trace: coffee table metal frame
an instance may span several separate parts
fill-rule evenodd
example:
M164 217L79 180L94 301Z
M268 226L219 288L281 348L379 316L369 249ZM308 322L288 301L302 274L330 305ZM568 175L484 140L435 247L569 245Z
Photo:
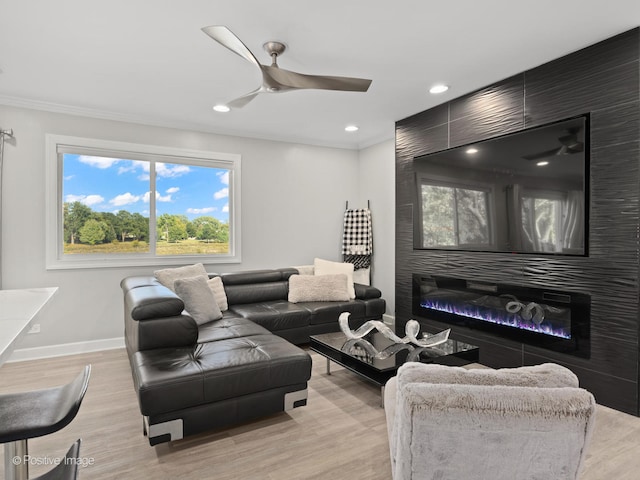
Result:
M326 374L331 376L331 361L356 374L381 388L381 406L384 407L384 390L386 382L396 374L398 367L407 361L396 354L389 364L383 368L377 368L364 360L340 349L348 340L341 331L310 336L310 349L326 358ZM450 339L442 345L443 349L455 352L426 357L420 356L421 363L434 363L453 366L460 366L479 361L479 347ZM382 336L378 331L364 338L374 344L378 344ZM389 345L393 342L383 340L384 344ZM432 351L439 351L437 346Z

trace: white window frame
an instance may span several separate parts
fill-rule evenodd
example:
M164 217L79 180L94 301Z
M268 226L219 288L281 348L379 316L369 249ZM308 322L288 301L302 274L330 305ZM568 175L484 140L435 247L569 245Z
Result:
M240 211L241 189L241 155L158 146L51 134L46 134L46 226L45 237L47 270L87 268L104 268L138 266L182 265L192 263L219 264L241 262L241 224ZM216 168L229 169L229 254L175 255L156 255L155 252L105 255L96 254L84 255L63 253L63 163L60 151L79 153L87 153L102 156L168 163L178 163ZM152 191L150 207L155 212L155 180L151 186ZM155 215L150 220L150 236L155 230Z

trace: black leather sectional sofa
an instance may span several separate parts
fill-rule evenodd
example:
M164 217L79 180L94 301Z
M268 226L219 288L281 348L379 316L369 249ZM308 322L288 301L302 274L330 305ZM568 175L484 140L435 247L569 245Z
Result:
M199 325L184 309L184 303L174 292L161 284L152 276L127 277L120 282L124 293L125 341L145 430L151 445L179 439L186 436L306 405L308 380L311 374L311 359L307 352L295 345L307 343L310 335L339 330L338 315L345 311L351 312L350 325L354 328L368 320L381 318L385 310L385 303L379 290L373 287L355 284L356 299L347 301L288 303L288 279L298 270L291 268L220 274L229 306L221 319Z

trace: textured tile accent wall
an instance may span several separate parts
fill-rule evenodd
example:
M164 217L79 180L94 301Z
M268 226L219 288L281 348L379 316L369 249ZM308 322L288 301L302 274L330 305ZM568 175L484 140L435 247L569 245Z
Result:
M636 415L640 414L638 400L640 263L639 242L640 219L640 30L637 28L398 122L396 128L396 321L398 331L404 331L404 325L411 317L411 273L437 273L464 278L492 281L507 280L513 283L588 293L592 300L591 359L581 359L525 345L461 327L453 328L454 336L481 345L481 362L496 367L555 362L571 368L579 377L582 386L592 391L599 403ZM575 257L413 250L413 199L415 195L413 157L578 115L591 113L589 257ZM437 331L446 325L422 319L425 330Z

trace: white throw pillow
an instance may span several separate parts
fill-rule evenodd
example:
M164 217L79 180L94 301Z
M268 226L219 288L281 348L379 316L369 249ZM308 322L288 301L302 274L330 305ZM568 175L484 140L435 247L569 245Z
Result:
M349 301L348 280L346 274L326 275L317 276L307 275L294 275L289 276L289 286L288 301L292 303L316 301Z
M208 275L202 263L197 263L197 264L174 268L163 269L154 271L154 275L160 283L175 292L174 283L177 279L194 277L199 276L204 276L206 281Z
M207 282L206 277L201 276L177 279L174 284L176 293L183 301L185 305L185 309L198 325L222 318L222 313Z
M218 305L221 311L223 312L228 310L228 303L226 294L222 280L220 277L215 277L207 280L208 285L211 290Z
M318 276L321 275L328 275L343 274L347 275L348 282L349 296L350 299L356 299L354 284L353 286L353 279L354 265L350 263L336 262L315 258L314 261L314 275Z
M300 266L295 266L291 267L297 269L299 274L302 275L314 275L314 266L312 265L304 265Z

